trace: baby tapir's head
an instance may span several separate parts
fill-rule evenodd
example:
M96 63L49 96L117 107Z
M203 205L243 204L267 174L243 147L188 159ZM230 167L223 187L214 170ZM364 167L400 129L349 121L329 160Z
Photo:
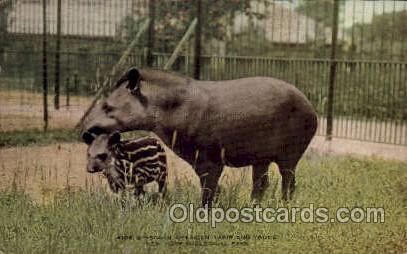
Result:
M120 133L116 132L112 134L101 134L96 136L90 144L87 150L87 171L90 173L94 173L103 171L110 165L112 158L112 147L120 142Z

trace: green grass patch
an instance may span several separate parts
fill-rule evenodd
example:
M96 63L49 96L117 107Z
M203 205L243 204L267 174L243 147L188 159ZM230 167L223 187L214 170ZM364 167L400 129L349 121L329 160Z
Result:
M62 142L76 142L80 140L79 134L76 130L70 129L52 129L45 132L42 130L35 129L31 130L18 131L4 132L0 132L0 148L7 147L19 146L38 145L44 145Z
M25 194L9 190L0 194L0 251L7 253L53 253L57 252L78 253L235 253L361 253L403 253L407 251L407 218L406 214L407 200L407 163L374 159L357 159L350 157L332 157L306 156L298 166L296 199L287 205L280 201L280 176L270 171L271 185L261 206L266 207L308 207L311 203L316 207L327 207L331 216L340 207L354 208L381 207L385 208L385 223L352 223L308 223L297 221L293 223L238 223L221 222L214 229L207 223L172 223L168 217L168 204L155 204L151 202L140 205L127 206L126 210L122 213L120 202L103 192L92 192L65 190L56 194L53 202L46 204L36 204ZM236 185L222 190L218 206L239 208L252 205L249 200L250 186L242 185L243 181L236 181ZM175 190L170 190L168 198L169 203L179 203L199 205L199 193L187 184L178 184ZM233 237L233 239L221 239L226 237ZM203 240L198 237L209 237Z
M0 148L3 148L19 146L26 146L33 145L37 146L46 145L64 142L82 142L78 131L74 129L52 129L45 131L37 129L33 129L29 130L16 131L4 132L0 132ZM147 135L151 135L151 133L146 131L133 131L133 132L122 133L122 139L129 139L141 137Z

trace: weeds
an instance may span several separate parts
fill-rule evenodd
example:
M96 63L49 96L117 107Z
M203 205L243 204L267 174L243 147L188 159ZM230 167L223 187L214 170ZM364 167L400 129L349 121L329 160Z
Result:
M4 132L0 133L0 148L7 147L19 146L38 145L43 145L64 142L75 142L79 141L79 135L77 131L72 129L52 129L45 132L42 130L36 129L31 130L18 131Z
M0 250L6 253L41 253L45 252L106 253L170 253L208 253L245 253L249 251L258 253L281 252L339 252L382 253L387 252L402 253L407 250L406 231L407 224L405 191L407 180L406 163L374 159L357 159L350 157L323 157L311 155L302 160L298 166L297 191L294 201L288 204L283 204L280 199L280 178L276 170L270 170L271 184L261 205L273 207L280 206L305 207L312 203L316 206L326 207L333 211L340 207L384 207L386 212L385 223L290 223L220 223L213 230L209 224L189 223L174 223L169 220L167 211L170 203L192 203L196 208L200 203L200 197L196 187L187 180L178 178L177 185L169 190L166 202L154 202L147 200L141 204L126 205L126 209L122 212L120 200L113 196L105 189L96 187L101 183L91 182L88 190L66 187L57 191L44 203L34 202L23 189L11 188L0 193ZM251 189L248 169L227 169L242 172L234 181L225 176L221 181L222 189L216 206L229 207L242 207L251 205L249 198ZM22 181L16 178L15 184Z

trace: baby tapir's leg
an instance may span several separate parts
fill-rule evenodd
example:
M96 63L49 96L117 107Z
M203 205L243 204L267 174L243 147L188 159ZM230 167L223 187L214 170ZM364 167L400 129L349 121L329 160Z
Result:
M137 186L139 185L135 186L134 194L137 198L138 197L145 194L145 192L143 188L143 185L139 186Z
M144 186L147 182L145 176L142 174L140 174L140 170L138 170L134 175L134 184L135 188L134 193L135 197L139 197L145 194L144 187Z
M107 178L109 186L112 192L117 193L117 192L125 189L125 183L122 176L114 167L109 167L104 170L104 174Z
M162 193L163 197L165 196L167 189L167 172L165 171L161 171L159 177L157 181L159 186L159 192Z

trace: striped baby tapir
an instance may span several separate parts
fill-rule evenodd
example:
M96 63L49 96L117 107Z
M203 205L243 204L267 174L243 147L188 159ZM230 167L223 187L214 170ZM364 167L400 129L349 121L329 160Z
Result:
M159 192L164 195L166 190L167 171L166 154L160 142L155 138L147 136L139 138L126 140L121 141L120 133L116 132L112 134L100 134L93 137L87 151L87 170L89 173L102 172L107 178L111 190L116 193L130 187L134 187L134 193L136 197L144 193L143 185L156 181L158 184Z

